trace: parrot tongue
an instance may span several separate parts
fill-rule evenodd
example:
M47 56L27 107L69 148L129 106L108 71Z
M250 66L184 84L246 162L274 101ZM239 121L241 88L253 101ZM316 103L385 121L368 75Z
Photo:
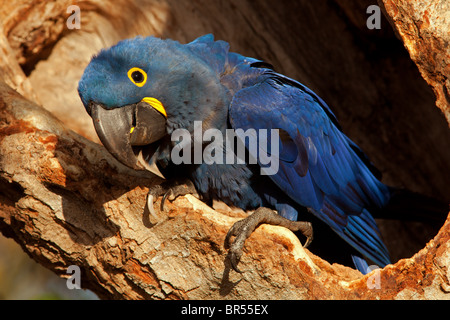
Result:
M166 123L166 118L146 102L139 102L139 103L112 109L106 109L103 105L91 103L90 108L91 114L97 134L105 147L117 160L129 167L138 170L147 170L163 178L164 178L157 166L157 150L159 146L159 140L166 135L165 127Z

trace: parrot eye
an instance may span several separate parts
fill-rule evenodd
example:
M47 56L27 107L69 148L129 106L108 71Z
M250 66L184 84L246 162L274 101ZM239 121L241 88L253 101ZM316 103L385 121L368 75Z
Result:
M128 73L127 72L129 78L136 86L140 87L144 86L147 80L147 76L146 72L139 68L134 67L129 70Z

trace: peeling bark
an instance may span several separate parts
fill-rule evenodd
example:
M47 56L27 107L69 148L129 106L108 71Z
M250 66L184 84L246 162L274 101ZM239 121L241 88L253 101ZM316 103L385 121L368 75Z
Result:
M80 2L84 25L81 32L68 32L64 27L68 1L34 1L0 2L1 35L0 88L0 232L15 240L31 258L64 278L69 265L78 265L82 270L82 287L91 289L104 299L450 299L450 216L437 234L417 254L364 276L350 268L328 262L301 246L299 239L285 228L261 225L247 241L240 266L244 273L238 274L231 270L223 244L226 233L233 223L247 214L216 203L214 210L190 195L167 204L167 212L159 212L160 220L152 220L145 208L148 188L159 181L149 174L128 169L111 157L103 147L84 137L93 138L84 125L71 119L85 116L74 88L92 53L122 38L141 33L169 36L184 42L209 31L231 42L234 50L272 62L283 71L313 87L337 108L338 117L369 153L394 185L406 184L426 193L438 196L448 195L448 185L443 174L448 168L447 133L442 131L442 122L429 104L430 96L400 55L391 58L406 64L403 70L409 77L401 80L417 90L401 89L400 77L390 75L395 69L388 60L367 58L372 49L362 49L353 40L373 36L381 43L390 37L387 30L375 37L359 26L365 22L363 1L353 6L340 1L312 5L309 1L286 5L262 1L231 1L221 5L208 1L168 1L116 2L114 8L101 1ZM401 12L392 18L396 24L409 22L408 6L399 1L386 1L386 13ZM425 55L419 61L411 55L423 73L446 74L436 61L425 64ZM306 28L323 12L340 13L329 16L331 29ZM402 100L416 102L416 110L400 109ZM414 135L415 129L424 131L431 123L436 126L432 134ZM374 74L381 66L387 68L380 77L390 81L388 86ZM289 38L287 26L303 31L295 38ZM301 19L286 14L292 11L309 13ZM385 102L386 107L363 104L371 100ZM334 62L347 60L354 61L342 68ZM437 29L426 29L436 38L442 39ZM431 85L447 86L438 76ZM55 71L55 66L68 68L61 75ZM415 42L404 40L410 53ZM243 36L232 31L241 28L248 32ZM402 113L409 115L407 125L402 122ZM430 154L422 154L423 147L429 145ZM422 36L423 45L433 48ZM437 16L429 13L428 20L432 21ZM328 41L313 42L319 36ZM52 113L42 108L40 100ZM333 39L341 29L339 40ZM206 19L210 14L218 19Z

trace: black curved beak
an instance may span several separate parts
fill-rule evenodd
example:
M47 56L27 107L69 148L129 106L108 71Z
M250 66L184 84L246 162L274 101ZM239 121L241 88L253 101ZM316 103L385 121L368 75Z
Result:
M158 141L166 135L166 117L146 102L142 101L138 103L112 109L107 109L101 104L92 102L89 106L91 116L93 120L95 129L101 141L108 151L119 161L129 167L138 170L148 170L161 177L164 178L156 165L157 151L159 145Z

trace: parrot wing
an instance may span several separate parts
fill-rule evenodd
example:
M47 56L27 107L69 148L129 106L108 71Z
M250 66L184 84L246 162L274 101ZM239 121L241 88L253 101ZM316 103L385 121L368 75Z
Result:
M262 168L261 154L265 153L269 156L277 157L279 168L270 177L280 189L296 202L309 209L359 252L376 263L383 266L390 263L388 252L380 237L379 231L373 218L367 209L371 206L382 207L388 199L388 188L376 179L366 163L366 159L360 150L341 130L334 115L323 100L302 84L271 71L270 76L253 86L242 89L235 94L230 105L229 114L231 126L235 129L249 130L259 133L261 129L279 129L279 151L275 152L273 143L260 143L256 149L249 145L249 139L241 138L241 142L245 145L251 156L256 159ZM288 217L293 220L298 217Z

